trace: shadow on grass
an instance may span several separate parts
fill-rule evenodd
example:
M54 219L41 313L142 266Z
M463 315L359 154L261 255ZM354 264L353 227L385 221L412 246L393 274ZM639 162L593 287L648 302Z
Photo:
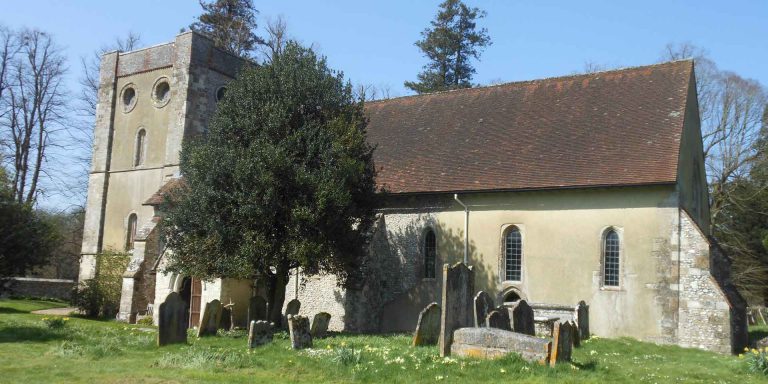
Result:
M22 314L29 313L29 311L24 311L13 308L7 307L0 307L0 314Z
M43 342L66 338L63 333L43 328L24 326L6 326L4 327L0 327L0 343L32 342Z
M760 328L758 329L751 329L749 332L749 345L751 346L755 346L757 341L761 340L762 339L768 337L768 328Z
M593 361L592 361L585 363L581 363L573 362L572 364L581 370L586 371L595 371L597 368L597 363Z

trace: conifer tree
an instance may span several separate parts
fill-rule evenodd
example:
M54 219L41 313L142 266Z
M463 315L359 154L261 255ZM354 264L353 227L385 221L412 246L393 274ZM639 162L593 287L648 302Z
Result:
M440 4L436 19L431 22L431 27L426 29L421 34L423 38L415 43L429 60L418 77L418 81L414 82L409 81L405 82L405 86L418 93L423 93L471 87L471 81L475 71L470 59L479 59L483 49L491 44L491 40L485 28L477 28L476 21L484 17L486 13L477 8L469 8L460 0L447 0Z
M239 56L247 58L252 57L258 45L265 43L255 32L257 28L256 17L257 11L254 7L252 0L215 0L207 4L201 0L200 4L204 12L198 17L198 21L190 25L190 29L210 37L216 46Z

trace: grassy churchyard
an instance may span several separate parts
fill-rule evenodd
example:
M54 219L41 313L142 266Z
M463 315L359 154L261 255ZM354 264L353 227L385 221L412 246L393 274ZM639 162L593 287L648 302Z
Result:
M236 383L327 382L446 382L604 383L608 382L645 383L765 383L768 377L747 371L747 359L670 346L660 346L628 339L613 340L593 338L574 351L573 364L563 364L554 369L527 363L514 357L491 361L439 358L436 347L410 348L410 335L371 336L339 334L315 341L314 349L293 352L286 333L277 333L274 343L248 351L246 332L221 333L217 336L200 339L190 336L188 345L156 347L155 328L71 317L60 326L48 316L31 314L33 310L61 307L63 303L35 300L0 300L0 383L66 382L89 383L161 383L224 382ZM768 328L753 329L754 337L768 336Z

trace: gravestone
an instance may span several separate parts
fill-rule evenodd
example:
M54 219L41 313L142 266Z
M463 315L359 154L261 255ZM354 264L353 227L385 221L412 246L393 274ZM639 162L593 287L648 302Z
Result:
M326 337L329 324L331 317L330 313L324 312L320 312L314 316L311 326L310 332L313 339Z
M561 322L559 321L555 323L553 334L552 349L550 355L549 362L550 366L554 366L558 363L571 361L572 347L573 340L572 335L575 331L571 326L569 322Z
M489 312L486 318L485 324L488 327L512 331L511 323L508 310L505 306L501 306Z
M288 303L286 307L285 316L287 317L291 315L298 315L301 305L300 301L297 299L293 299Z
M489 312L493 310L495 305L493 299L484 291L479 291L474 298L474 327L481 327L486 326L485 322L487 316Z
M232 317L232 310L226 306L222 306L222 313L218 327L220 329L227 330L231 330L232 322L231 323Z
M248 317L248 323L255 320L267 320L267 304L265 299L259 296L249 298Z
M454 356L490 359L502 357L513 353L518 354L526 361L547 364L552 346L550 339L526 335L505 330L485 327L479 328L460 328L454 332L454 336L451 351Z
M270 323L266 321L262 320L257 321L253 320L250 324L248 338L248 344L249 348L252 348L272 342L273 338L273 329Z
M439 346L440 356L443 357L450 355L451 351L451 346L454 330L465 327L470 327L474 325L473 314L473 309L474 273L472 268L460 262L451 267L445 263L443 267L442 303L441 312L441 325L439 339Z
M186 314L187 304L177 292L172 292L167 297L163 303L159 307L158 330L157 345L160 346L177 343L187 343Z
M291 344L293 349L297 349L312 348L312 338L310 331L309 319L305 316L293 315L289 315L287 320L288 320Z
M534 310L523 299L516 301L510 306L512 329L515 332L521 333L533 336L535 335Z
M438 343L440 332L440 314L441 310L439 304L433 302L426 307L420 312L412 343L413 346L434 345Z
M577 323L573 320L568 321L568 322L571 327L572 331L572 338L573 346L578 348L579 346L580 348L581 341L580 332L579 332Z
M221 322L222 312L223 308L219 300L216 299L206 304L198 330L197 338L209 335L216 335L219 326Z
M582 299L576 306L575 311L576 317L576 321L578 328L579 336L581 340L586 340L590 337L589 322L589 306Z

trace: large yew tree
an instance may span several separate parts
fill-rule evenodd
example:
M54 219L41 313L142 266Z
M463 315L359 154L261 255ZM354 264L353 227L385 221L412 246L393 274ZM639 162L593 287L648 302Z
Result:
M185 143L181 153L181 172L185 180L183 188L166 200L165 233L171 250L169 270L203 278L223 277L266 280L271 321L279 324L289 275L292 269L299 267L303 274L332 273L343 283L349 282L360 269L374 215L376 194L373 148L366 142L366 123L362 103L354 99L351 86L340 73L329 69L324 58L294 42L289 42L282 53L267 65L247 68L228 87L225 99L221 102L205 136Z

